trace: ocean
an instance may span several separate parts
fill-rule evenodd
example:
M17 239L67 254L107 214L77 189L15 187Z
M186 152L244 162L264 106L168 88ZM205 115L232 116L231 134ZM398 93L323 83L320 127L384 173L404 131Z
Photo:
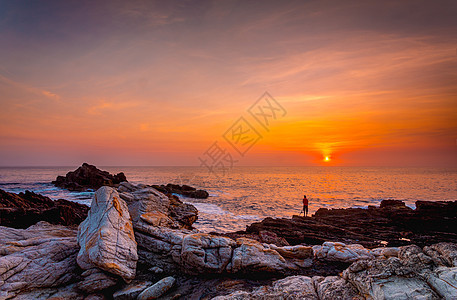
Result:
M399 168L377 167L235 167L231 172L220 178L208 173L206 169L199 167L98 167L113 173L124 172L128 180L135 184L165 184L170 183L191 185L208 191L211 196L207 199L193 199L179 196L184 202L193 204L199 211L199 219L194 226L202 232L228 232L245 229L246 225L267 217L289 217L301 213L303 196L305 193L310 201L309 212L313 213L321 207L329 208L366 207L379 204L383 199L396 199L405 201L407 205L413 208L416 200L457 200L457 168ZM72 192L55 187L50 183L59 175L64 175L69 171L73 171L77 167L0 167L0 188L9 192L17 193L28 190L45 195L53 199L61 198L90 205L93 192Z

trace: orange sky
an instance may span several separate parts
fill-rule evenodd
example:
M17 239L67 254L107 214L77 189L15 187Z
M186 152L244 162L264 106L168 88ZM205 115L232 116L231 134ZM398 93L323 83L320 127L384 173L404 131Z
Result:
M457 17L456 1L280 1L139 1L114 3L81 1L11 2L2 1L0 7L0 166L80 165L84 161L98 165L199 165L198 157L215 141L219 141L243 165L457 166ZM241 158L221 137L240 116L249 116L247 110L266 90L288 111L285 116L273 121L268 131L250 120L263 137ZM330 162L322 161L328 155Z

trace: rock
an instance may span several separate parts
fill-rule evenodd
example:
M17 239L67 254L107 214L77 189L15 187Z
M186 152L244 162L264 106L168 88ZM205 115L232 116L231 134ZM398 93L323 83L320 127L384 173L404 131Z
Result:
M103 186L109 186L113 187L117 185L122 182L127 181L126 176L122 172L115 175L110 174L109 172L100 170L96 167L83 162L82 166L75 170L67 173L66 176L58 176L55 181L52 182L55 186L66 189L74 191L84 191L89 189L96 190Z
M260 272L273 273L282 272L289 267L285 259L275 250L263 247L258 241L243 238L239 238L236 242L237 246L233 251L231 263L227 266L227 270L231 273L246 272L246 273L253 272Z
M43 222L40 222L26 229L17 229L0 226L0 294L2 297L9 298L21 295L32 295L27 293L35 289L52 288L71 283L78 278L76 259L78 248L76 240L76 231L67 229L64 227ZM41 294L52 294L57 291L54 289L49 289ZM37 292L37 298L43 297Z
M186 197L202 199L206 199L209 195L207 191L203 190L197 190L196 188L185 185L167 184L166 186L164 185L153 185L154 188L160 191L165 194L178 194L182 195Z
M438 267L432 273L426 274L425 278L429 286L433 288L434 291L441 297L445 299L457 299L457 267L448 268L446 267Z
M127 203L134 225L138 222L143 221L152 225L173 228L192 228L192 224L197 220L198 212L194 206L181 202L178 197L174 196L169 197L149 186L139 185L135 186L126 182L122 182L119 187L118 190L122 199L124 199Z
M333 276L321 277L317 276L313 278L314 285L318 296L318 299L323 300L346 299L355 300L364 300L365 298L358 294L358 291L348 282L342 278L338 276Z
M144 269L156 268L160 269L164 272L169 273L177 273L181 268L181 250L184 236L191 233L190 231L181 229L179 230L175 230L163 227L155 227L145 222L134 223L135 233L135 237L138 244L139 265Z
M118 280L115 278L97 268L93 268L88 270L87 270L81 274L84 279L78 283L78 288L87 293L93 293L104 290L117 284Z
M263 231L273 232L279 237L285 239L290 245L305 244L320 245L327 241L336 241L348 244L360 244L367 248L376 248L386 244L390 247L397 247L411 244L415 244L421 247L442 242L457 242L457 201L417 201L415 210L408 207L400 200L382 200L380 207L371 206L367 209L358 208L336 209L330 209L321 208L311 217L294 216L290 219L282 218L267 218L262 221L251 224L244 233L246 237L252 238L252 234L260 236ZM239 238L244 232L237 232Z
M139 295L137 299L140 300L147 300L156 299L165 294L168 290L172 288L176 281L175 278L170 276L171 277L168 277L164 278L148 288L147 288L142 292Z
M146 281L142 281L144 282L138 282L133 284L133 283L118 291L113 294L113 299L116 300L133 300L137 299L138 295L147 288L151 286L153 282Z
M96 267L115 275L121 276L127 282L131 280L135 277L136 267L136 263L138 259L137 250L137 245L135 239L131 220L127 205L119 196L116 190L107 186L101 188L95 193L87 219L80 224L78 232L78 242L81 248L78 254L77 260L78 264L82 269L87 270Z
M56 287L54 288L42 288L24 291L13 298L16 300L28 300L32 299L37 300L46 300L50 299L55 300L62 300L66 299L79 300L87 299L84 294L83 295L74 283L69 285ZM2 295L0 291L0 299L5 299Z
M0 189L0 226L4 226L18 228L26 228L40 221L45 221L49 223L68 226L73 225L77 225L83 221L87 216L88 206L61 199L54 201L47 197L28 191L24 193L15 194L6 192Z
M353 264L343 272L343 277L356 287L360 294L369 296L374 299L439 299L434 291L423 281L415 276L410 268L403 266L398 258L391 258L382 260L371 260L359 261Z
M407 208L404 202L400 200L392 200L388 199L390 200L382 200L380 206L381 210L382 208L397 209L407 209Z
M375 256L367 249L366 249L361 245L356 244L346 245L342 243L336 242L326 242L321 246L313 246L313 253L316 258L330 261L353 262L362 259L372 258Z
M382 257L386 258L391 257L398 257L400 249L397 247L379 247L381 248L377 248L370 250L371 254L375 256L376 257Z
M241 291L234 292L228 295L215 297L214 300L237 299L235 300L254 299L304 299L315 300L319 299L316 293L313 280L309 277L305 276L290 276L283 279L275 281L270 286L263 286L256 289L251 292Z
M270 248L277 251L282 257L287 258L303 259L308 258L312 258L313 256L313 248L309 246L295 245L297 246L289 246L279 247L273 244L272 244L268 246L270 247Z
M353 264L343 272L343 278L348 281L357 288L360 294L369 296L375 299L440 299L436 293L436 289L432 289L424 278L430 278L433 274L433 264L432 259L424 254L418 246L411 245L400 248L399 257L382 258L359 260Z
M450 267L457 267L457 245L454 243L440 243L424 247L424 253L431 257L437 265L442 265Z
M264 243L270 244L274 244L278 246L289 246L289 244L283 237L279 237L276 233L264 230L259 232L259 237L261 242Z
M195 234L189 234L185 236L182 243L181 258L181 264L185 270L188 270L197 274L216 273L220 273L224 272L232 257L232 249L235 245L235 243L232 239L223 237L212 236L208 234L199 233Z

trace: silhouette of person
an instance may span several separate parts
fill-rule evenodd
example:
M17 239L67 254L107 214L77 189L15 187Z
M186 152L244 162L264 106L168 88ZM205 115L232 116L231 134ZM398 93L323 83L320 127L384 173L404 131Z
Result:
M304 195L303 202L303 208L304 216L307 216L308 210L308 206L309 202L306 196L307 195Z

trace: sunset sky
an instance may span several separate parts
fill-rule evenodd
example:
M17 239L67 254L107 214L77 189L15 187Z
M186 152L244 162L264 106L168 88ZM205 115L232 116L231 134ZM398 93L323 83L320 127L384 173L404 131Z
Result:
M200 165L199 159L214 142L233 155L239 165L310 166L314 165L365 166L457 166L457 1L123 1L0 1L0 166L75 166L85 162L103 166ZM262 136L242 157L229 145L223 136L241 116ZM247 111L266 90L286 110L264 129Z

